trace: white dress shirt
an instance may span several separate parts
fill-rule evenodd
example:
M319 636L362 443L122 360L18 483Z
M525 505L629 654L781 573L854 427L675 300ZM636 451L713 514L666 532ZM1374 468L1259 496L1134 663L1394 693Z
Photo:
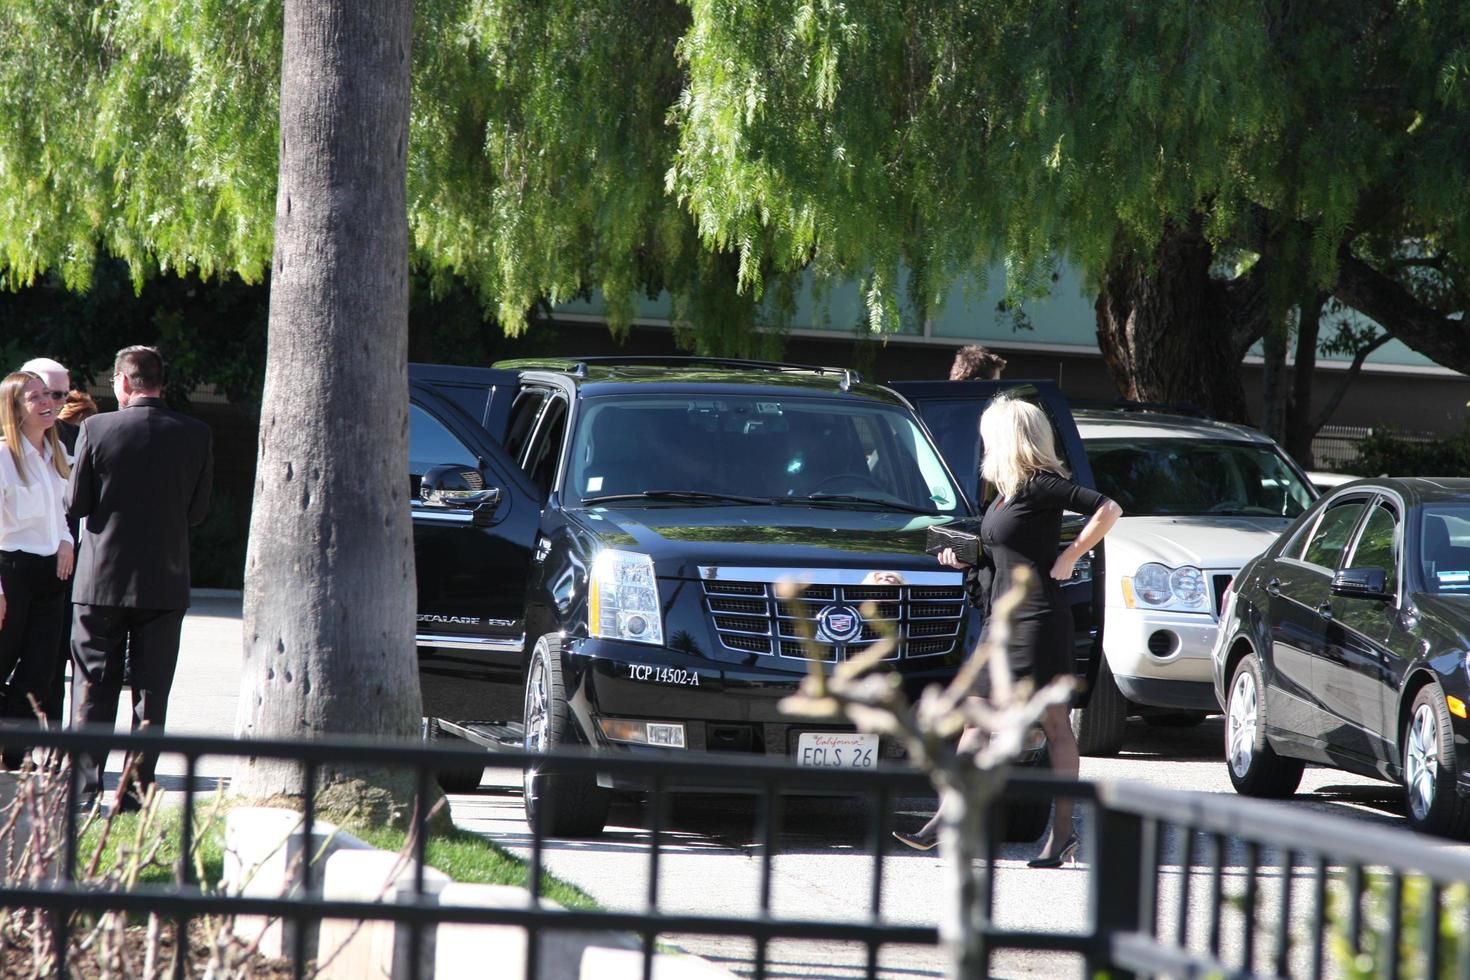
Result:
M65 518L63 499L66 483L53 467L49 442L43 443L44 451L39 451L23 436L21 442L28 482L21 479L8 445L0 439L0 551L23 551L42 556L55 555L62 543L74 542Z

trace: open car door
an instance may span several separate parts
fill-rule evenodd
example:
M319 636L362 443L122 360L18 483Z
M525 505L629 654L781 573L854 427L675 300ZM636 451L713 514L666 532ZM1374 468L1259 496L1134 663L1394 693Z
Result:
M525 639L526 590L542 512L539 494L516 462L508 456L488 427L503 426L518 381L517 372L411 364L409 462L417 584L417 642L426 717L477 718L484 702L482 683L503 683L507 670L519 671Z

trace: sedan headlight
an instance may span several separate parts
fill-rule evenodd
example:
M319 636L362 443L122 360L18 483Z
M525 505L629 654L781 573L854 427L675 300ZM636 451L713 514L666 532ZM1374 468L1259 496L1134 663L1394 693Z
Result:
M608 549L600 552L593 561L589 592L589 632L590 636L662 645L663 637L658 590L652 558L645 554Z
M1144 607L1190 611L1208 611L1208 599L1204 573L1197 567L1187 565L1172 569L1160 563L1151 562L1140 566L1132 578L1123 578L1124 601L1129 608Z

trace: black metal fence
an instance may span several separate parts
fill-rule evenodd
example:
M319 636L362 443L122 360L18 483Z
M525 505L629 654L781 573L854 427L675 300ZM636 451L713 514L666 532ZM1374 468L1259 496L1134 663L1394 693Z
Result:
M58 752L157 751L184 759L179 828L182 855L172 884L101 889L78 879L76 807L64 807L60 866L54 879L0 881L0 908L44 909L54 917L55 973L66 976L70 932L87 917L108 911L158 915L174 921L180 938L200 916L255 915L296 922L294 975L311 976L304 924L329 919L391 921L410 930L409 975L420 976L421 953L440 924L501 924L528 930L524 976L538 977L538 936L559 930L615 930L641 937L645 977L651 977L657 938L674 934L743 938L754 945L750 974L766 977L769 945L790 940L852 943L866 949L865 975L879 977L884 947L938 945L937 927L896 922L885 914L885 865L894 855L890 834L894 801L931 795L926 778L904 768L861 772L797 767L779 760L711 755L612 756L496 754L495 766L554 765L560 773L605 773L647 786L647 891L643 909L567 910L536 901L513 909L438 904L425 890L426 809L418 804L413 815L413 898L397 903L324 899L313 863L300 864L298 893L284 898L226 894L198 882L189 856L196 843L195 806L209 790L197 777L201 758L250 756L286 760L302 766L304 840L310 841L318 818L313 802L322 767L346 764L412 772L420 801L430 800L434 771L487 761L480 750L338 739L305 742L57 731L21 734L7 729L0 738ZM1025 772L1013 774L1005 789L1008 800L1039 800L1062 794L1082 800L1090 910L1082 921L1040 928L1002 928L996 922L1025 920L1015 909L996 908L995 873L1025 875L1018 862L998 860L1002 830L994 820L980 901L989 951L1047 951L1081 957L1089 974L1195 976L1328 976L1365 963L1368 976L1470 976L1470 944L1452 940L1466 931L1458 888L1470 880L1470 857L1396 828L1230 796L1180 793L1147 786L1067 782ZM759 870L758 911L753 915L711 915L667 907L660 895L660 865L669 842L671 794L692 786L753 797ZM790 796L843 794L865 800L866 853L872 867L864 912L846 920L801 918L776 913L772 900L773 863L782 849L782 808ZM532 828L528 877L534 897L544 877L546 838ZM187 975L186 957L178 955L173 973Z

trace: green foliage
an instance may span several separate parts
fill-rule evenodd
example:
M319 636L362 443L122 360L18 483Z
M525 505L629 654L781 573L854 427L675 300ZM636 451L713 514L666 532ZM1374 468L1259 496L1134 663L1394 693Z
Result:
M1375 430L1358 444L1356 458L1344 469L1357 475L1408 477L1426 476L1439 477L1470 477L1470 427L1460 433L1440 438L1408 438L1392 430Z
M1326 18L1316 7L1274 0L1060 3L1039 0L418 0L415 12L414 85L408 192L414 264L442 289L461 276L509 334L520 333L537 303L601 292L615 329L627 327L637 296L667 288L696 350L761 353L749 325L782 328L794 306L793 275L862 278L870 328L887 330L938 305L953 283L1003 260L1013 298L1037 292L1059 254L1079 263L1095 286L1121 257L1147 254L1169 224L1198 217L1218 250L1267 261L1277 305L1295 303L1304 282L1329 283L1347 247L1438 310L1461 308L1470 235L1470 7L1459 0L1344 0ZM0 284L22 287L54 272L72 290L92 284L100 253L124 259L135 287L163 269L258 283L269 268L274 209L282 0L0 0Z
M914 268L919 302L937 303L953 280L1004 256L1013 291L1022 291L1049 254L1066 253L1096 282L1121 255L1146 254L1168 224L1200 213L1216 246L1253 245L1269 231L1282 266L1275 285L1288 303L1304 274L1330 282L1344 241L1389 254L1457 250L1467 246L1470 115L1466 114L1469 7L1450 0L1423 0L1391 9L1367 1L1334 5L1332 18L1309 6L1272 2L1058 4L1041 0L865 0L690 0L694 24L680 46L690 78L677 110L682 146L670 180L711 246L740 248L743 279L752 286L761 260L867 274L872 315L892 321L897 271Z
M1334 883L1330 913L1332 928L1330 947L1340 975L1351 980L1373 980L1391 973L1410 980L1458 977L1460 959L1465 938L1461 927L1470 897L1463 882L1444 887L1435 921L1438 938L1440 967L1437 975L1431 971L1425 952L1428 944L1424 929L1431 895L1429 881L1421 876L1406 876L1403 882L1403 904L1400 912L1398 949L1391 949L1388 942L1390 919L1393 913L1386 875L1369 873L1362 903L1361 949L1354 950L1346 930L1347 904L1350 900L1340 881ZM1397 970L1391 970L1390 958L1397 958Z

